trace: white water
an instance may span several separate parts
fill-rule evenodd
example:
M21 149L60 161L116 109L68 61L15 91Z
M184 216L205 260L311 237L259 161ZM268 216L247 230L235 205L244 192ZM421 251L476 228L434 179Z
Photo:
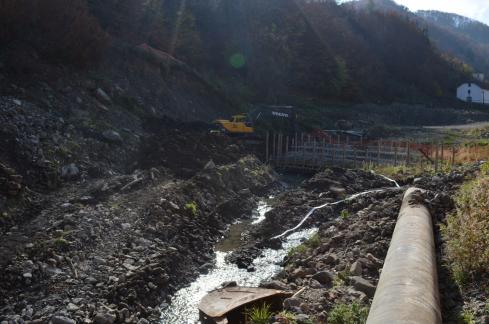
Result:
M266 216L264 215L273 208L264 201L259 201L258 204L257 208L255 213L253 213L253 220L251 224L254 225L258 224L265 220ZM271 195L270 200L272 197Z
M279 272L282 268L280 264L290 249L301 244L302 241L311 237L318 229L307 229L293 234L288 237L279 250L265 249L261 256L254 260L253 265L257 271L247 273L246 269L239 269L235 264L231 264L225 261L225 258L230 252L216 252L216 260L215 265L208 274L202 275L189 286L179 290L174 295L168 308L162 310L162 314L161 323L176 324L192 324L198 322L198 303L207 293L217 288L225 281L236 281L239 286L257 286L263 281L269 280Z

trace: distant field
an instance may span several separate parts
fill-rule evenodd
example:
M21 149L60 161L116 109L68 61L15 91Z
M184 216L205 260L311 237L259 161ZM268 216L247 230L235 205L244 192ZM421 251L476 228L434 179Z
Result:
M473 129L484 128L489 127L489 121L487 122L478 122L466 124L453 125L437 126L424 126L424 128L431 129L437 129L458 130L468 130Z

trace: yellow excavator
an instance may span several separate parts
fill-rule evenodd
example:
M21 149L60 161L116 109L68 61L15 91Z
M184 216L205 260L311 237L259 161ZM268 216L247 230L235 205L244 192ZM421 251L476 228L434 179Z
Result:
M214 121L215 128L212 132L217 132L224 133L231 136L256 136L256 123L260 118L262 121L261 125L265 125L279 124L278 126L289 128L294 127L296 118L294 110L292 106L274 106L262 105L246 114L244 113L232 116L230 119L218 119Z
M253 124L248 117L248 115L242 114L237 115L233 116L229 120L225 119L219 119L214 121L214 125L218 126L218 131L233 135L237 135L254 134L254 129Z

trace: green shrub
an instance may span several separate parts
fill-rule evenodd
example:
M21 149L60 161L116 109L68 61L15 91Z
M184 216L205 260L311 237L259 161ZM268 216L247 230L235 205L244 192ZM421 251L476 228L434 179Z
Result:
M64 250L70 246L70 244L66 239L62 238L58 238L53 241L53 246L54 244L55 249L60 250Z
M347 209L343 209L340 214L340 216L343 220L347 220L345 219L349 218L350 214L349 216L349 211Z
M198 208L197 203L193 201L188 203L187 203L184 208L187 211L193 216L197 216Z
M457 323L458 322L460 324L474 324L476 323L475 316L473 312L468 310L465 310L459 315Z
M308 248L314 248L318 247L321 243L320 237L318 233L315 233L313 236L303 243L302 244L292 248L288 251L288 256L291 257L297 254L301 254L305 252Z
M452 272L456 281L462 286L474 275L488 272L489 264L489 177L485 177L468 183L462 186L455 197L456 207L456 211L447 217L447 224L441 229L446 242L447 253L451 264Z
M295 316L294 313L287 311L283 310L285 311L282 311L275 316L280 319L280 323L292 324L296 324Z
M340 276L335 276L333 280L333 287L340 287L345 285L345 280Z
M306 245L302 244L300 245L299 245L290 249L288 252L288 256L291 257L297 255L303 254L306 250L307 249Z
M484 175L489 175L489 162L484 162L480 167L480 172Z
M270 305L264 303L260 306L253 307L252 309L248 310L245 311L246 315L251 322L253 324L268 324L272 316L272 312L270 310Z
M351 275L351 274L348 268L345 269L345 270L338 272L338 278L343 281L346 282L348 281L348 279Z
M368 315L368 308L360 305L356 303L352 303L351 305L343 304L339 304L335 305L328 315L327 324L362 324L366 322Z
M305 243L309 248L315 248L319 246L321 242L320 237L318 233L315 233L312 237L308 239Z

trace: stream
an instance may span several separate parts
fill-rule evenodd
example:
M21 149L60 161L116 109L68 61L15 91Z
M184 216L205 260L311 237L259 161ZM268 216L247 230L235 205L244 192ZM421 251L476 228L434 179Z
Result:
M198 303L207 293L219 287L223 282L230 281L236 281L238 285L245 286L257 286L263 281L269 280L283 269L280 264L290 249L299 245L305 240L311 237L317 230L316 228L299 231L288 236L286 240L282 243L282 247L278 250L270 249L264 249L262 255L254 260L253 265L256 271L250 273L245 269L240 269L234 264L226 262L226 256L239 246L241 233L251 228L265 219L265 214L271 209L266 201L260 201L251 219L243 221L238 221L230 226L229 233L226 238L216 245L216 257L214 267L206 274L200 275L190 286L182 288L174 294L169 305L164 305L162 311L161 323L182 323L193 324L198 322Z

